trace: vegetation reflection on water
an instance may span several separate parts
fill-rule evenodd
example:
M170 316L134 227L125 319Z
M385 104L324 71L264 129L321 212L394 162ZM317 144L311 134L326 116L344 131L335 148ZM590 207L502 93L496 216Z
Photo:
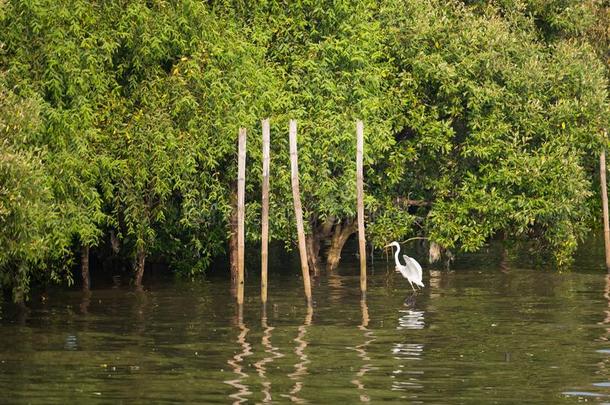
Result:
M237 311L224 278L191 283L172 280L151 282L145 292L132 292L126 285L95 289L91 293L51 291L45 301L34 301L26 313L5 304L0 325L0 389L3 400L12 403L119 402L272 403L309 403L402 401L431 403L498 402L574 402L586 399L600 401L610 398L610 280L598 266L597 251L580 256L573 272L563 273L538 269L520 268L494 252L457 263L455 271L435 269L425 272L426 289L413 298L408 284L392 271L392 263L376 260L366 301L360 298L356 260L317 281L314 308L304 306L296 261L272 273L269 305L261 309L258 300L258 278L249 274L244 312Z

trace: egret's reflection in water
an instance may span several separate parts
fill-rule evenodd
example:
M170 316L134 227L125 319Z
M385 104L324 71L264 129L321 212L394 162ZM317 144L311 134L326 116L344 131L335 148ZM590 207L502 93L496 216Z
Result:
M424 344L420 343L401 343L394 343L392 347L392 352L393 356L397 361L398 368L393 371L391 390L396 391L403 391L420 390L424 387L421 382L423 371L415 370L413 366L408 363L421 360L424 348ZM424 316L424 311L420 311L409 309L401 309L399 314L397 330L419 330L423 329L425 325ZM417 398L414 392L411 399ZM405 339L409 339L409 335L405 335Z
M401 310L398 312L402 315L399 316L397 330L405 330L403 329L412 330L417 330L425 328L424 317L424 312L408 309L405 310Z

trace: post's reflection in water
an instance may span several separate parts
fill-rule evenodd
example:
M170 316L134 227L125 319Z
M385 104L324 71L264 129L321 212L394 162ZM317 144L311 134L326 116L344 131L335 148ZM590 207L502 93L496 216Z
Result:
M143 289L136 289L134 292L134 304L133 308L135 324L135 332L141 337L145 335L147 324L147 313L150 308L149 301L150 299L149 294L150 293Z
M254 364L254 366L262 382L262 387L261 392L263 396L262 403L269 403L273 401L271 393L271 382L267 376L266 373L267 364L271 363L276 359L284 356L279 352L278 348L273 346L271 342L273 327L268 326L266 305L263 304L262 309L261 325L263 329L263 334L261 339L261 343L264 349L265 357Z
M600 323L601 325L605 325L606 327L603 334L599 339L601 341L608 342L610 334L610 274L607 274L605 278L604 294L603 295L606 300L607 305L604 311L604 319ZM606 348L599 351L606 355L598 363L599 370L598 374L605 376L607 376L609 372L607 365L607 354L610 354L610 348Z
M405 363L409 363L420 360L424 349L424 345L420 343L404 343L393 343L392 352L394 359L399 360L398 368L393 371L391 390L396 391L403 391L422 390L423 386L420 381L420 376L423 375L423 371L416 370L412 365L405 367ZM409 309L404 309L399 311L398 325L396 330L422 330L425 326L424 311L420 311ZM411 399L417 398L417 394L413 393Z
M598 338L599 341L608 342L610 334L610 274L607 274L605 278L605 283L603 296L606 301L606 306L604 310L604 319L597 324L599 325L605 326L603 334ZM598 381L592 384L594 387L601 388L608 388L608 382L602 380L608 378L609 371L607 366L608 362L608 356L610 353L610 348L606 347L607 348L598 349L597 353L601 354L601 358L597 363L598 370L594 373L603 381ZM601 398L607 396L607 395L595 392L591 392L588 388L585 389L577 388L573 390L571 386L569 391L561 392L566 397L581 397L585 395L589 396L599 402Z
M608 325L610 325L610 273L606 275L605 280L605 284L604 293L603 295L607 302L607 306L605 311L605 315L604 319L603 324ZM606 333L602 338L602 340L608 340L608 335L610 335L610 327L606 329Z
M362 317L362 321L358 328L363 331L363 334L366 340L361 344L352 348L362 360L363 364L357 373L355 378L351 381L357 388L359 392L359 397L361 402L370 402L370 398L366 391L364 384L362 380L366 373L374 369L374 368L370 362L371 360L366 350L369 345L376 340L372 330L368 329L368 325L370 320L366 298L362 298L360 302Z
M232 404L238 404L247 402L247 396L251 395L252 393L244 382L248 378L248 374L243 371L243 366L244 358L252 354L251 345L245 340L249 331L243 321L243 305L238 305L236 317L234 319L234 324L236 325L240 332L237 337L236 341L241 350L228 360L227 364L231 367L232 371L236 376L236 378L231 380L225 380L224 383L230 385L238 391L228 396L233 400Z
M298 394L303 388L303 377L308 374L308 370L307 366L310 362L307 355L305 353L308 343L305 337L308 329L312 322L313 312L313 307L310 305L307 306L307 312L303 324L298 327L298 332L297 337L293 340L296 344L294 352L300 361L294 365L295 371L287 376L294 381L294 385L288 395L281 395L288 398L293 402L300 403L308 403L305 399L299 397Z
M82 292L81 301L79 306L81 314L83 315L87 315L88 313L89 307L91 303L91 298L92 294L90 289L86 288L88 289L83 289Z
M510 267L509 256L507 248L503 246L501 251L500 262L499 267L501 272L505 273L509 273L510 271Z

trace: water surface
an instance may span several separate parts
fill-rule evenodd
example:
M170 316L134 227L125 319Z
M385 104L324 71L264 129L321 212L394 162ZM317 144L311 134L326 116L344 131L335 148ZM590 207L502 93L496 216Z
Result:
M5 304L0 315L0 398L2 403L256 403L346 403L390 401L412 403L572 403L586 400L598 402L610 401L610 280L602 269L603 261L598 248L580 254L572 272L559 272L516 263L492 250L458 262L452 271L425 266L425 289L414 296L407 282L393 271L393 264L376 257L366 300L361 300L356 259L348 254L342 268L317 280L314 287L314 307L309 311L304 304L297 260L276 264L270 275L269 302L265 312L259 306L258 277L249 273L246 285L246 303L241 315L236 308L224 276L192 282L171 279L149 280L145 292L134 292L125 282L94 288L89 295L76 290L51 290L45 300L35 297L27 313Z

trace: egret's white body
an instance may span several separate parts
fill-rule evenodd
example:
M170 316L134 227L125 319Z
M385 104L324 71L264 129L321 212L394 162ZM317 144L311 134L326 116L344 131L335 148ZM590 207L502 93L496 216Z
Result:
M422 280L422 267L415 259L403 254L403 257L405 261L404 265L400 263L399 259L400 245L395 241L386 246L387 247L395 246L397 249L395 253L395 259L396 271L400 272L404 278L408 280L414 291L413 283L414 284L420 287L424 287Z

